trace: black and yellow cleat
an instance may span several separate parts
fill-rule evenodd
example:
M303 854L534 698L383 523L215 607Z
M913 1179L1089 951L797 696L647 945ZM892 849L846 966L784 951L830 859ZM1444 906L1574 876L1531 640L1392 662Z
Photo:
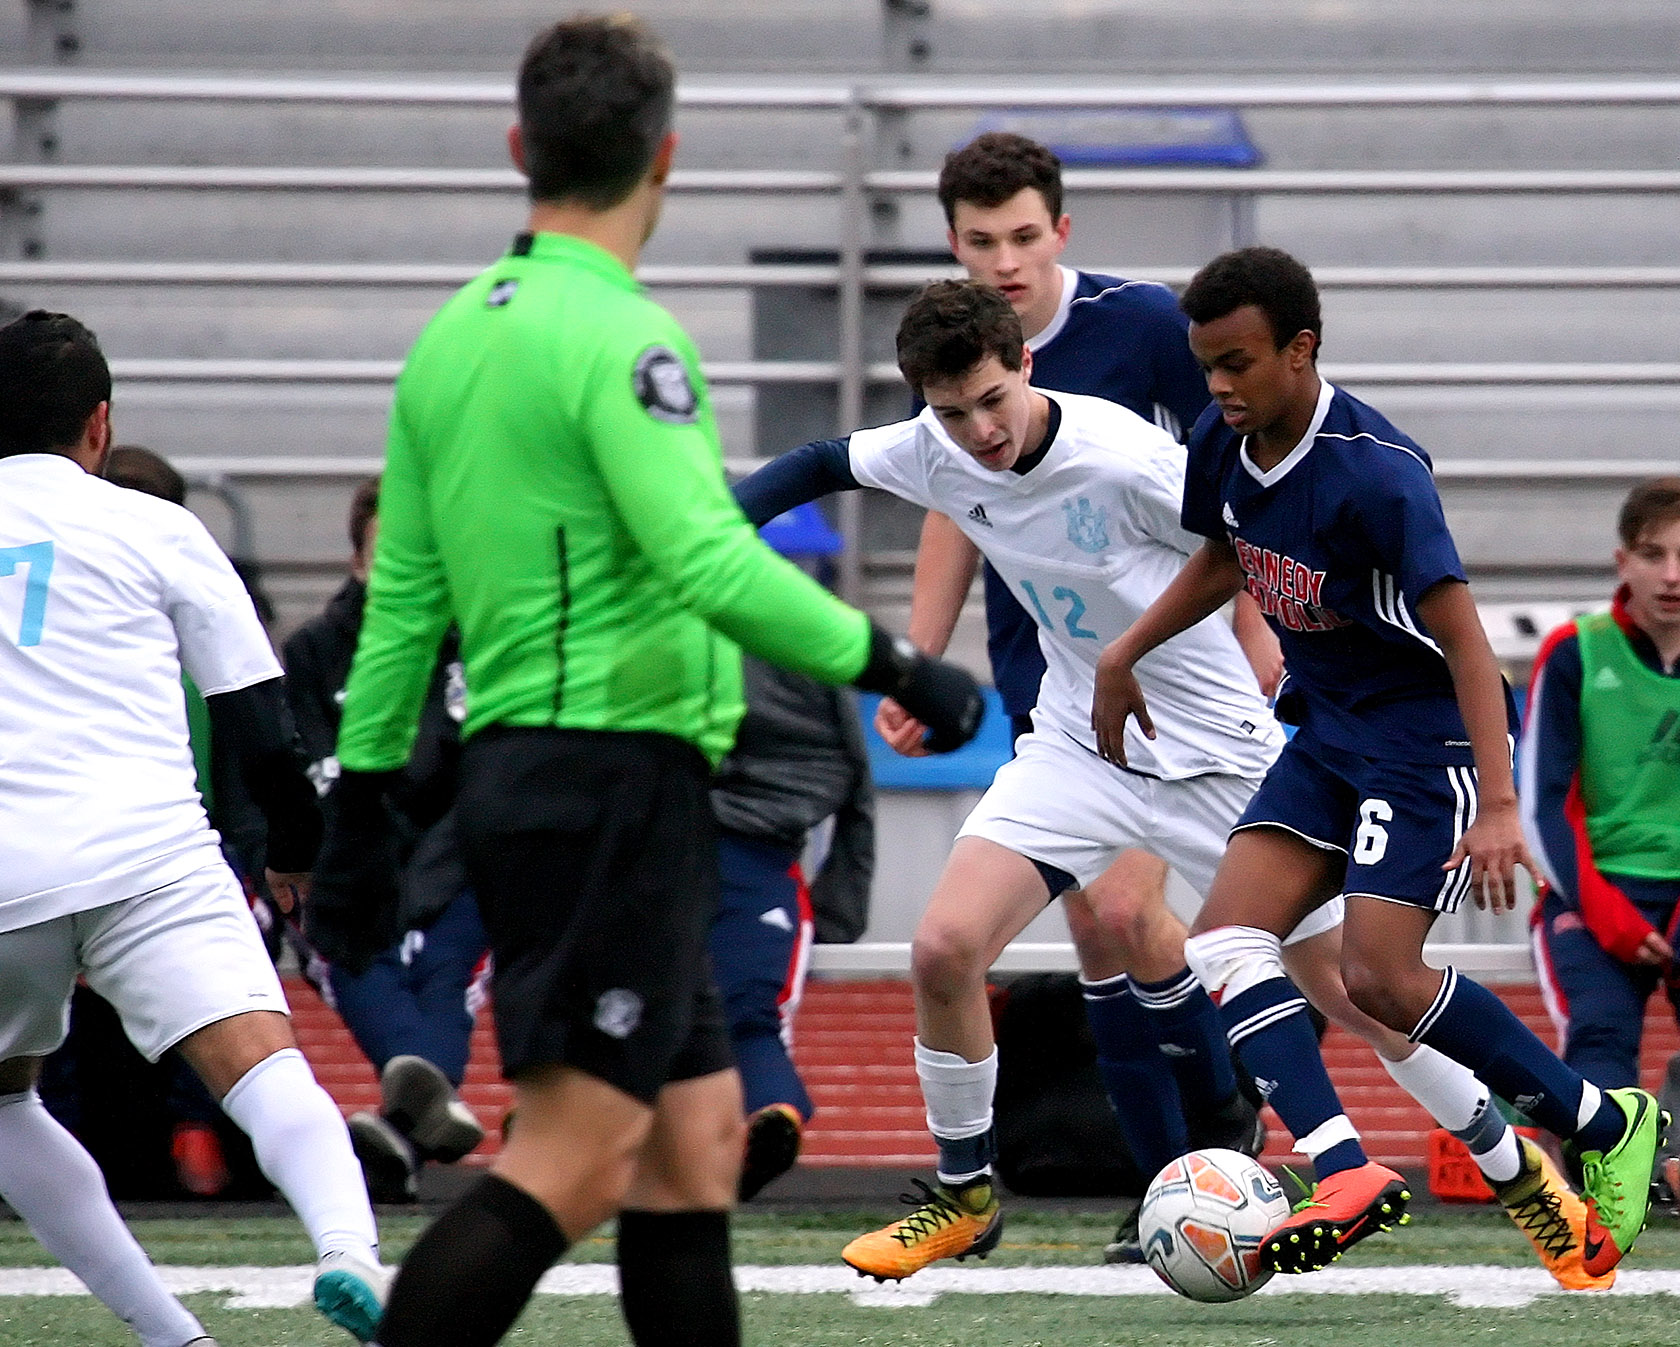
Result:
M1369 1161L1364 1166L1335 1173L1319 1183L1290 1216L1266 1237L1259 1250L1262 1265L1280 1273L1293 1274L1320 1270L1339 1258L1349 1247L1370 1235L1410 1221L1405 1209L1411 1195L1401 1175L1384 1166Z
M983 1180L954 1189L912 1180L920 1194L903 1194L901 1200L916 1208L909 1216L851 1241L842 1252L842 1259L860 1273L880 1281L904 1279L941 1258L986 1257L1000 1242L1003 1226L1001 1207L989 1180Z
M1570 1290L1609 1290L1615 1280L1614 1270L1598 1276L1588 1273L1582 1264L1587 1214L1584 1202L1572 1191L1541 1148L1527 1137L1517 1137L1521 1166L1518 1175L1506 1182L1489 1181L1494 1194L1559 1285Z

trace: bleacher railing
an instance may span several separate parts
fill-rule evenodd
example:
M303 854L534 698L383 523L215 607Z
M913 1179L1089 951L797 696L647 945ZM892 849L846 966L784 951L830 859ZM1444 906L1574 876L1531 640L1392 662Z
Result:
M867 291L920 283L924 269L867 264L870 203L934 190L932 172L877 169L869 160L877 121L915 111L1215 107L1258 109L1582 108L1680 108L1680 81L1632 79L1341 84L1021 86L864 81L793 85L685 83L678 92L683 111L827 111L840 117L840 168L833 170L683 170L670 183L677 194L835 197L840 205L836 265L647 266L640 275L651 287L744 288L833 285L839 298L835 360L709 362L706 373L719 384L823 383L838 390L838 420L848 427L861 421L866 386L898 378L895 369L866 360L862 313ZM1068 191L1140 195L1220 194L1245 204L1266 196L1680 197L1680 170L1332 170L1075 168L1066 173ZM22 111L69 100L508 109L513 93L507 81L192 76L17 69L0 71L0 95ZM91 165L0 163L0 202L30 193L105 190L218 192L513 193L523 190L517 174L497 169L390 167ZM0 261L0 285L214 286L447 289L463 283L477 266L89 261ZM1377 267L1323 267L1315 273L1324 289L1680 290L1680 266ZM1326 365L1328 376L1352 385L1441 386L1680 387L1680 362L1445 362ZM131 360L113 362L121 383L382 384L394 377L396 362L351 360ZM354 478L378 469L378 459L231 457L182 461L190 477L236 501L239 480ZM1468 482L1632 480L1652 471L1649 460L1448 460L1437 466L1441 479ZM815 966L835 973L897 973L907 967L907 946L823 947ZM1482 972L1517 974L1527 951L1510 941L1440 947L1443 954ZM1025 967L1070 966L1066 946L1022 946L1005 955ZM860 588L859 549L848 547L841 589L855 597ZM1182 285L1189 269L1126 267L1128 274ZM839 522L849 538L857 538L856 498L847 496Z
M675 193L838 196L842 204L838 266L648 267L643 280L663 287L750 287L837 284L840 293L837 356L833 362L738 362L713 369L718 382L829 382L838 387L840 420L850 426L860 417L866 383L897 374L865 363L861 297L869 288L921 280L916 269L866 266L866 211L872 199L933 191L933 172L876 170L864 150L875 118L921 110L1160 108L1210 106L1250 109L1587 108L1680 107L1680 80L1631 79L1343 84L1018 86L865 81L792 85L684 83L678 91L682 110L830 111L840 114L844 162L839 170L678 170L670 183ZM1072 169L1065 175L1069 191L1141 195L1224 194L1243 201L1278 195L1680 196L1680 170L1475 170ZM0 72L0 97L35 106L69 100L487 108L510 108L513 90L507 81L244 77L16 69ZM385 167L120 166L0 163L0 193L88 190L383 192L519 192L523 181L510 170ZM73 262L0 262L0 284L452 286L473 270L443 266ZM1324 268L1317 274L1325 288L1680 288L1680 267L1418 268ZM1350 367L1338 377L1372 384L1680 384L1680 364L1441 364ZM385 377L372 362L183 362L131 362L124 378L200 382L280 381L377 382ZM1187 270L1130 268L1128 274L1182 284ZM1536 461L1526 476L1545 480L1559 465Z
M678 91L682 110L832 111L842 117L843 164L835 171L757 169L676 171L670 185L677 193L837 195L842 204L838 266L648 267L645 282L666 287L758 287L833 284L840 290L837 356L833 362L732 362L709 371L719 383L822 382L838 386L840 422L856 424L868 382L896 378L896 371L868 364L863 355L862 300L865 290L920 280L917 269L866 266L867 203L887 196L932 193L933 172L876 170L864 150L875 118L921 110L1160 108L1213 106L1253 109L1583 108L1680 107L1680 80L1449 81L1355 84L1014 86L868 81L792 85L684 83ZM1071 169L1066 175L1068 190L1138 195L1224 194L1243 201L1278 195L1680 196L1680 170L1477 170ZM69 100L487 108L510 108L513 89L508 81L245 77L16 69L0 72L0 97L33 106ZM523 181L511 170L384 167L120 166L0 163L0 193L87 190L383 192L519 192ZM0 262L0 284L452 286L473 270L443 266L73 262ZM1324 268L1317 274L1325 288L1677 288L1680 267L1419 268ZM1680 364L1440 364L1347 366L1335 377L1372 384L1680 385ZM176 382L379 382L387 377L380 361L128 361L121 378ZM1540 460L1524 467L1531 480L1578 473L1575 466ZM1182 284L1185 269L1131 270L1128 274Z

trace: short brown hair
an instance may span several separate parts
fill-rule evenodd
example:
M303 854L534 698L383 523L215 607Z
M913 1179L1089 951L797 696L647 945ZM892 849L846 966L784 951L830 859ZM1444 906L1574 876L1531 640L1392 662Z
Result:
M348 525L349 536L356 554L363 552L370 526L377 514L381 478L376 476L366 480L357 488L351 504Z
M972 280L947 280L928 285L912 300L900 323L896 338L897 360L903 376L919 396L925 384L959 378L994 354L1008 371L1021 370L1025 344L1020 321L1006 297L995 288Z
M626 199L650 165L673 119L675 67L649 28L633 16L621 14L612 16L578 16L554 25L534 38L524 56L517 77L517 104L531 199L538 201L576 201L594 210L606 210Z
M957 202L967 202L983 208L997 207L1029 187L1039 192L1054 223L1062 216L1063 194L1060 159L1045 146L1017 133L987 131L965 146L946 155L936 189L948 223L953 225Z
M1618 516L1618 532L1623 547L1629 549L1635 546L1646 531L1680 519L1680 477L1666 476L1649 480L1636 486L1625 499Z

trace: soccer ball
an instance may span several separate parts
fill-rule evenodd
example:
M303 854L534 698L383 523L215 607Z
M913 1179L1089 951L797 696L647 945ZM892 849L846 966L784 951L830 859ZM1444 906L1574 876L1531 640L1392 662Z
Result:
M1185 1297L1202 1302L1226 1302L1248 1296L1274 1275L1258 1262L1261 1242L1291 1211L1280 1183L1252 1158L1229 1149L1207 1149L1186 1154L1167 1165L1150 1184L1139 1210L1139 1236L1147 1263L1168 1286Z

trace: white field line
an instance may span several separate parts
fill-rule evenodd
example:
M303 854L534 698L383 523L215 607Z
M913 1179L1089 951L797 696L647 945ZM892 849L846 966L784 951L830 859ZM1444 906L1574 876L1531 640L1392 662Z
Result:
M931 1268L904 1284L864 1282L848 1268L822 1265L737 1266L736 1281L740 1291L780 1294L846 1294L857 1304L887 1308L925 1307L944 1294L1023 1294L1104 1297L1172 1294L1147 1268L1055 1267L979 1269ZM1369 1295L1392 1294L1439 1296L1462 1308L1509 1308L1525 1306L1543 1296L1565 1294L1541 1268L1425 1265L1366 1269L1334 1268L1304 1277L1275 1277L1259 1294ZM165 1285L176 1294L225 1293L228 1308L245 1309L298 1307L312 1303L312 1266L276 1267L158 1267ZM617 1290L616 1268L609 1264L578 1264L551 1269L538 1284L539 1293L568 1296L613 1295ZM87 1295L85 1285L62 1268L0 1269L0 1297ZM1611 1296L1680 1295L1680 1270L1623 1270Z

